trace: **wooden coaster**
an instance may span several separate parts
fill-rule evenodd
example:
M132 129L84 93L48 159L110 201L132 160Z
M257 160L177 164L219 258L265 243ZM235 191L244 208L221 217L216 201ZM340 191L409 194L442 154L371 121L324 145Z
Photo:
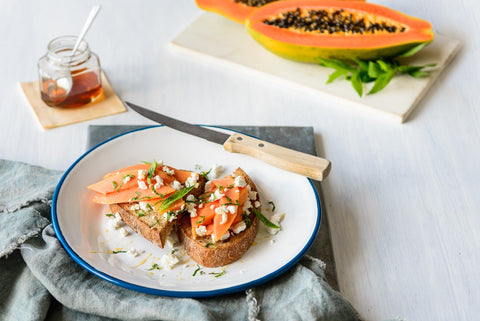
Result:
M127 110L120 98L114 92L105 74L102 71L102 81L103 95L96 100L84 106L71 108L51 107L46 104L41 98L39 85L39 81L25 82L21 82L20 86L29 104L32 108L38 120L43 128L48 129L102 117L123 112Z

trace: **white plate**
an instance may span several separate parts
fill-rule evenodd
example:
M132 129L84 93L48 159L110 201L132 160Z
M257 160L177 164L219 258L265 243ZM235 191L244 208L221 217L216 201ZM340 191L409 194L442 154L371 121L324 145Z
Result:
M225 152L220 145L161 126L156 126L133 131L113 138L93 148L80 157L64 174L55 191L52 207L52 220L56 234L69 255L80 265L98 277L128 289L158 295L178 297L203 297L238 292L266 282L287 271L303 256L312 244L319 228L321 219L321 208L319 199L311 181L304 177L279 169L247 156ZM223 175L230 173L237 167L242 167L254 180L261 196L263 213L268 217L272 214L270 201L275 204L275 213L285 213L281 230L276 236L270 236L262 225L254 244L239 261L222 268L202 268L194 275L199 266L186 255L180 245L173 248L182 261L170 270L165 268L150 270L155 262L160 266L160 258L165 254L171 253L172 249L161 249L127 228L129 235L123 238L118 230L109 226L108 208L91 202L93 193L85 187L99 180L108 172L144 161L162 160L167 164L179 168L209 170L215 163L224 167ZM122 251L132 248L142 251L139 256L133 257L126 253L111 254L107 251ZM223 272L222 276L215 277L215 273ZM216 128L228 133L232 131Z

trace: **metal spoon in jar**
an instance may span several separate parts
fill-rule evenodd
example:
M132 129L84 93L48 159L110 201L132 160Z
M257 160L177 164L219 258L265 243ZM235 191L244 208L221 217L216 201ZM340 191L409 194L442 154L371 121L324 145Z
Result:
M100 10L101 6L97 5L92 8L88 17L79 36L78 37L75 45L72 51L71 56L73 57L75 54L77 49L93 22L97 15Z

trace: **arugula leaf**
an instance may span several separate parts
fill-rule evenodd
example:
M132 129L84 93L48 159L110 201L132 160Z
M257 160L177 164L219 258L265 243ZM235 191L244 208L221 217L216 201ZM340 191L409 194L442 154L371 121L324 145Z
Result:
M352 61L344 61L337 59L327 59L319 58L319 65L336 70L330 74L326 82L328 84L343 76L346 80L351 82L352 86L360 97L363 95L363 83L375 82L368 94L373 94L378 92L385 88L397 73L407 74L416 78L428 76L431 71L424 68L434 67L436 64L427 64L423 66L412 66L404 65L395 58L387 59L383 58L374 60L365 60L355 59ZM421 44L397 57L406 57L414 54L423 48L426 44Z
M190 192L194 187L195 186L190 186L177 191L165 199L160 205L158 211L161 212L166 210L178 200L182 198Z
M349 73L342 70L337 70L331 74L330 75L326 83L328 84L332 82L339 77L343 75L344 77L347 73Z
M381 90L387 86L387 85L391 80L395 74L397 70L391 70L382 74L377 78L376 79L374 85L371 89L368 94L373 94Z
M380 67L379 64L374 61L369 61L368 64L368 75L373 78L376 78L384 72Z
M418 45L397 56L398 57L408 57L412 56L418 52L422 49L428 44L426 43L422 43Z
M360 77L360 73L358 70L352 74L351 81L353 87L359 96L361 97L363 93L363 87L362 82Z
M279 229L280 227L273 223L264 216L260 211L255 208L253 208L253 211L254 213L265 226L271 228L275 228Z

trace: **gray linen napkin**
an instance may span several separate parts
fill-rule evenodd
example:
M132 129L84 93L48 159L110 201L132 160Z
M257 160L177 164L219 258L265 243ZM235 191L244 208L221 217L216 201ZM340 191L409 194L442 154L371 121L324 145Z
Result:
M310 255L305 256L298 264L281 276L261 286L239 293L217 297L198 299L160 297L128 290L105 281L89 273L72 260L64 250L55 235L50 222L50 202L55 186L63 173L21 163L0 159L0 265L0 320L107 320L111 319L132 320L342 320L359 320L358 314L348 302L325 281L325 263Z

